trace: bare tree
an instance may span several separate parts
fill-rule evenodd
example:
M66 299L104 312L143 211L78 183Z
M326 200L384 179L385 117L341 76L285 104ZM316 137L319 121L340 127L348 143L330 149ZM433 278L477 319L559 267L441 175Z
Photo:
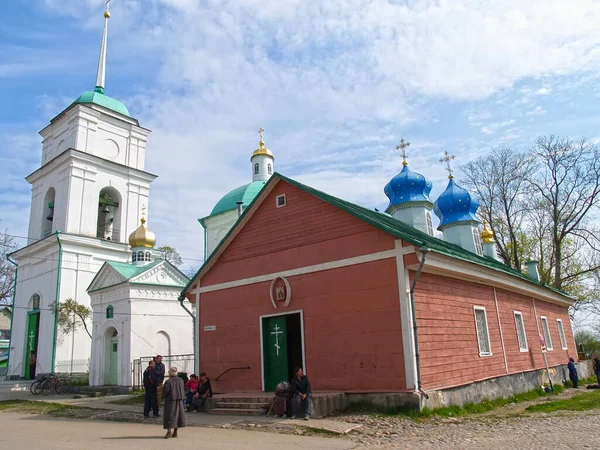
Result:
M538 210L536 214L545 218L543 234L549 238L550 255L544 255L549 261L548 267L552 267L552 285L560 289L571 287L570 292L576 286L585 291L585 285L600 269L600 265L597 256L600 246L599 230L593 224L592 218L600 205L600 152L595 144L583 139L577 142L551 135L547 137L540 137L530 149L530 153L539 163L538 169L527 174L528 182L537 198L532 207Z
M181 266L183 263L181 256L176 250L176 249L170 246L162 246L156 249L163 253L163 259L168 261L172 264L177 267Z
M466 164L462 168L465 176L462 182L465 186L476 192L482 205L481 214L491 227L496 239L500 256L505 263L519 270L521 269L523 254L531 244L523 230L523 223L526 217L527 207L525 200L528 172L533 169L533 161L529 154L518 152L508 147L501 147L492 150L490 154L479 158Z
M15 277L15 267L8 259L8 255L17 249L17 245L13 237L8 234L8 229L3 232L0 232L0 305L4 305L11 304L12 300Z
M90 338L93 338L87 326L87 322L90 318L92 314L92 310L86 306L79 304L75 299L69 298L59 303L58 308L55 301L51 306L51 311L58 314L57 322L62 332L66 335L73 333L79 329L82 326Z

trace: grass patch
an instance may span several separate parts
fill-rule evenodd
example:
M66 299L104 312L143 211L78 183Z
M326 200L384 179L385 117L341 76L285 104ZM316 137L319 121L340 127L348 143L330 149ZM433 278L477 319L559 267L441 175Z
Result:
M145 396L143 393L142 395L138 395L129 398L116 400L108 402L108 403L121 405L143 405L145 402Z
M63 415L69 411L87 409L75 406L49 402L37 401L15 400L8 400L6 401L0 401L0 411L7 411L29 414Z
M576 411L582 411L600 408L600 390L596 390L589 393L576 395L570 398L566 399L551 401L529 406L525 409L529 412L552 412L561 410Z
M579 383L580 386L584 386L588 384L597 384L597 379L594 375L593 377L583 378L585 379L580 379L578 383ZM564 386L568 388L573 388L573 384L571 380L567 380L564 382Z

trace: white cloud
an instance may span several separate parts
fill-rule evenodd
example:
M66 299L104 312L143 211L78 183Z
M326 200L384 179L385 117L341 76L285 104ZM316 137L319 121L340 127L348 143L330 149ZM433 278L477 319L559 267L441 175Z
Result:
M537 116L546 114L546 110L541 106L539 105L534 108L534 109L527 112L526 115L529 116Z
M540 88L540 89L536 91L536 95L544 96L549 95L550 95L551 91L551 89L544 87L545 88Z
M509 119L511 120L507 120L499 122L494 122L489 124L485 126L480 129L480 132L486 135L491 135L495 133L501 129L509 126L514 124L515 120L513 119Z

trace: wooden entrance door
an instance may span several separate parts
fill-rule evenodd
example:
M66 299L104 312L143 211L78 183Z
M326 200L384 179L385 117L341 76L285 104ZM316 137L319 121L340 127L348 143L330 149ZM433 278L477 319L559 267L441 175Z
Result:
M117 337L113 337L110 341L110 345L109 352L110 350L109 359L109 376L108 385L118 385L118 346Z
M26 341L25 368L25 379L27 380L31 379L29 362L32 350L38 359L39 355L37 353L38 336L39 326L39 319L40 315L38 311L34 313L29 313L28 318L28 324Z
M265 391L275 391L277 384L283 381L289 381L288 364L286 316L276 316L263 319L263 344L264 366L264 387Z

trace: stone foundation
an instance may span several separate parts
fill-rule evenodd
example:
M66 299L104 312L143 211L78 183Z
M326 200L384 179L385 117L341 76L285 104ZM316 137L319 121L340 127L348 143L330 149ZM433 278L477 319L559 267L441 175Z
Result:
M453 388L428 391L429 399L422 398L421 407L433 409L453 405L461 406L471 403L479 403L485 400L492 400L534 390L545 384L548 384L548 375L546 369L532 371L513 374L473 383ZM561 365L549 369L552 384L560 384L569 379L567 365ZM576 364L580 380L590 375L587 364L583 362Z

